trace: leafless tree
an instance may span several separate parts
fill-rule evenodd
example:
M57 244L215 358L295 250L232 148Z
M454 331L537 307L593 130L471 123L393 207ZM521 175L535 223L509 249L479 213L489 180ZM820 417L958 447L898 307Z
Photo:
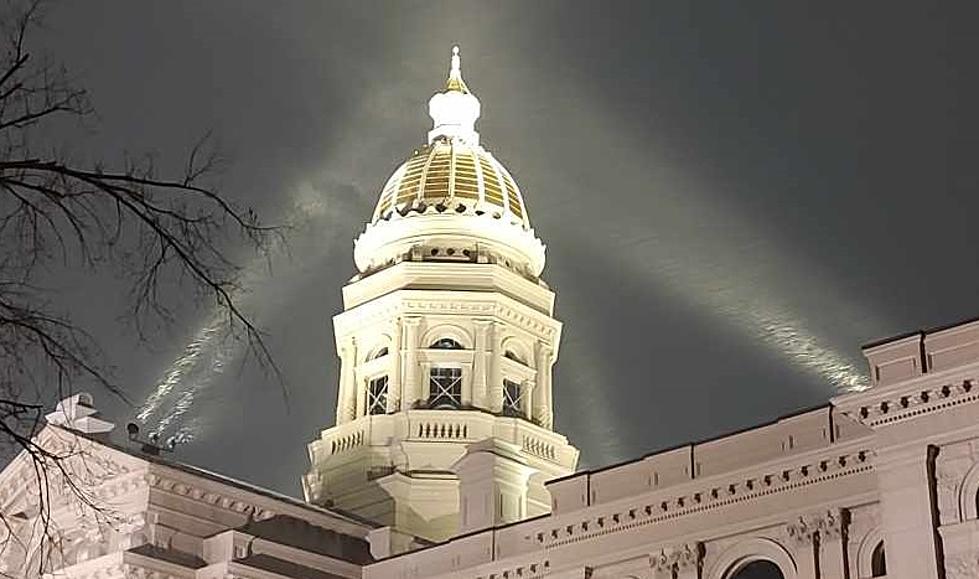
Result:
M172 321L167 297L179 286L190 286L198 297L215 303L225 314L227 333L248 341L250 352L267 368L278 375L260 331L238 305L241 270L230 256L244 238L255 251L268 251L280 230L263 225L253 211L240 209L210 184L219 162L208 138L191 148L183 170L179 175L160 175L151 157L124 157L118 164L75 162L51 141L52 127L62 122L95 119L89 97L57 62L31 51L30 34L38 26L42 8L37 1L0 0L0 273L0 455L26 451L35 462L39 487L50 484L52 471L60 474L59 480L72 479L61 462L66 458L38 445L34 438L42 424L44 394L56 387L59 398L94 384L128 402L127 392L112 379L109 353L101 351L93 337L59 308L51 272L65 269L124 274L130 298L126 316L141 336L144 328Z

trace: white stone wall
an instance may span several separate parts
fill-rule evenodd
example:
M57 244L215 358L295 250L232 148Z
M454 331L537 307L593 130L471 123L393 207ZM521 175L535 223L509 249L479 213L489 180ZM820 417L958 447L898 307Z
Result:
M871 390L839 396L832 406L794 416L735 435L675 449L611 468L572 476L550 483L554 512L549 516L479 533L438 546L375 563L365 569L365 578L449 577L546 577L728 579L751 561L772 561L790 579L940 578L979 578L979 406L973 384L979 384L979 334L974 323L953 328L888 342L865 350L876 378ZM887 575L874 555L882 545Z
M42 567L49 577L105 579L129 577L176 578L275 577L261 566L285 560L305 569L351 578L360 577L362 564L370 561L366 539L372 525L311 506L205 472L140 453L139 444L125 450L49 425L36 438L41 447L66 458L62 464L73 479L74 490L51 472L48 508L42 508L38 499L39 487L31 459L23 453L0 473L0 509L15 534L0 536L0 571L12 577L37 577ZM309 538L336 543L314 551L294 546L310 542ZM45 535L43 524L45 512L52 518Z

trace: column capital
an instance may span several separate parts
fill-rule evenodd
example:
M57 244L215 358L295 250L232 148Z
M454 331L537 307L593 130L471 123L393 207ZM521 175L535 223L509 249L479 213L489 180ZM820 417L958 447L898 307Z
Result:
M341 352L345 352L354 349L356 346L356 338L353 336L347 336L341 340L339 345Z
M848 521L848 512L838 508L834 508L802 514L785 524L785 534L798 545L803 546L812 545L817 534L823 539L837 539L841 537L846 528Z
M697 569L701 566L704 551L702 543L696 541L692 541L662 548L661 550L650 554L650 566L658 576L671 578L676 574L681 574L684 570Z

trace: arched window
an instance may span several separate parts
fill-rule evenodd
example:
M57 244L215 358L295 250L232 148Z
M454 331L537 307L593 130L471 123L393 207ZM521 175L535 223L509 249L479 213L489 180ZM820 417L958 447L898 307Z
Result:
M887 575L886 560L886 556L884 542L880 541L875 547L871 556L871 577L884 577Z
M387 410L388 386L388 377L385 375L373 379L368 383L367 400L367 413L371 415L386 414Z
M461 407L462 401L462 369L457 367L432 367L430 371L429 386L429 394L428 407L435 409L456 409Z
M388 354L389 351L387 347L382 347L376 352L374 354L371 358L372 359L377 359L382 357Z
M430 347L432 349L437 349L460 350L464 348L459 342L451 338L441 338L432 343Z
M523 404L523 396L524 392L521 384L510 380L503 380L503 401L502 414L506 416L519 417L524 417Z
M735 572L727 577L727 579L784 579L784 576L778 566L771 562L766 560L756 560L738 568Z

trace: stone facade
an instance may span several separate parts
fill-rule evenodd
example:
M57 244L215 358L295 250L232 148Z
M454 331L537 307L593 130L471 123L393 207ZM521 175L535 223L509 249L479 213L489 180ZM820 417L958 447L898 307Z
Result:
M546 577L729 579L754 560L771 561L786 579L951 578L979 578L979 391L979 321L866 347L873 385L866 391L838 396L830 405L726 437L654 454L633 462L551 481L552 513L548 516L475 534L376 563L365 570L365 577L390 578L429 577L461 578Z
M46 576L79 579L145 578L149 579L312 578L361 578L363 566L371 562L368 534L377 526L351 516L333 512L227 478L161 458L154 447L109 442L107 429L95 433L79 420L51 420L78 406L78 395L62 404L49 418L50 423L35 437L38 447L62 458L59 468L48 468L46 485L40 483L31 458L25 451L0 473L0 508L4 521L0 535L0 576L37 577L43 567ZM71 480L70 486L61 474L61 467ZM46 531L42 518L51 514Z

